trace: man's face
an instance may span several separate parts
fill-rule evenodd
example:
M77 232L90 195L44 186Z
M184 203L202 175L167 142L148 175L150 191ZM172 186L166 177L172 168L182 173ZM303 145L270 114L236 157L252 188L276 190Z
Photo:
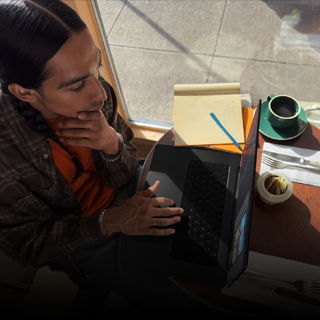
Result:
M101 63L100 52L96 46L88 29L83 29L82 31L73 35L61 48L52 59L48 61L47 66L49 73L49 78L44 81L40 92L37 96L37 101L31 105L36 109L40 111L45 119L52 119L66 116L76 118L79 112L98 110L102 108L103 103L107 97L105 92L98 79L98 69Z

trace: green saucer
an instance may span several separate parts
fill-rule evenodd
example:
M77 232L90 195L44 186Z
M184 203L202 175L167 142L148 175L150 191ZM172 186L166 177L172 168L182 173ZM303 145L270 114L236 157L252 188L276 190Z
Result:
M287 128L280 129L271 125L267 119L268 100L261 103L261 107L260 126L259 128L260 132L266 136L272 139L279 140L287 140L295 138L303 133L307 126L307 117L305 112L301 107L301 111L297 121L295 124Z

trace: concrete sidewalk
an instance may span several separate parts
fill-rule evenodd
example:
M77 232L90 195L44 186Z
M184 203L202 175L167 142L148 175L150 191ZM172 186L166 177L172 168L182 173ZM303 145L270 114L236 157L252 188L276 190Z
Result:
M241 82L241 93L250 93L254 105L260 99L265 100L269 94L290 94L300 101L320 102L320 91L318 87L320 67L320 2L316 0L302 1L231 0L99 0L98 3L111 50L130 115L134 117L172 122L173 90L174 84L189 83Z

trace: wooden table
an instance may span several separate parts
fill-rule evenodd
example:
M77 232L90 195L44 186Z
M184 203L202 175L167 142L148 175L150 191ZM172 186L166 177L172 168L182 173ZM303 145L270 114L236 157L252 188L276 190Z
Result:
M253 211L250 241L250 250L261 253L298 261L313 265L320 266L320 188L297 183L293 183L293 195L284 203L273 206L265 204L259 197L256 188L254 192ZM221 289L207 285L187 281L179 279L174 279L176 283L193 295L208 303L218 307L237 312L267 313L284 312L282 310L221 294ZM261 153L264 142L268 142L315 150L320 150L320 130L309 123L306 129L302 135L294 139L285 141L278 141L270 139L260 133L257 155L256 176L257 180L260 171ZM139 191L143 189L149 169L154 149L152 149L149 154L143 167L138 187ZM170 129L156 144L174 145L174 130Z

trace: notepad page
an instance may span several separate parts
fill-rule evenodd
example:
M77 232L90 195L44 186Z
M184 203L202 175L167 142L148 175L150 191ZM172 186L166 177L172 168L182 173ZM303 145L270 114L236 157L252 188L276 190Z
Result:
M232 144L231 140L211 117L209 113L213 112L220 122L239 144L245 142L243 126L242 112L240 94L240 84L230 84L225 84L184 85L175 85L174 110L175 146L182 146L191 145L195 146L200 145L225 144Z

